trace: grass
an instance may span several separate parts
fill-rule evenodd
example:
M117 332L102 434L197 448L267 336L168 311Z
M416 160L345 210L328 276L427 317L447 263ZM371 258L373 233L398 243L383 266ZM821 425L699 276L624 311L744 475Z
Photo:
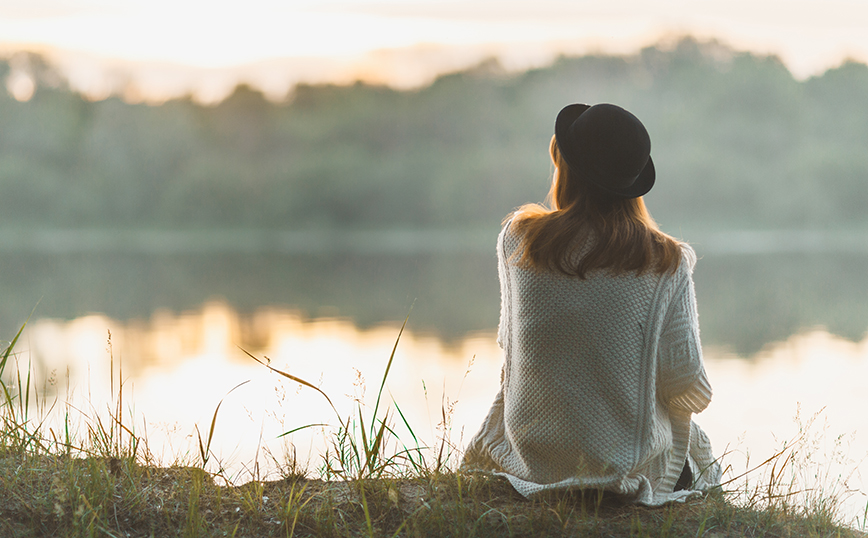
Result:
M516 493L505 479L484 474L456 472L460 452L449 440L449 404L442 405L440 436L430 447L421 442L397 405L387 401L385 387L396 349L388 359L373 409L366 407L359 397L350 416L341 416L333 405L336 426L329 431L329 444L316 471L303 470L291 456L283 462L280 478L271 481L253 480L243 484L228 484L223 476L203 470L214 467L210 443L218 422L219 401L207 431L196 430L199 452L195 461L160 468L148 451L146 442L122 416L123 384L111 387L115 404L103 412L84 413L67 406L65 424L57 431L39 420L51 407L34 387L29 367L18 369L20 357L13 351L21 330L0 355L0 537L34 536L183 537L400 536L542 536L719 537L742 536L808 537L863 536L854 526L842 527L837 509L845 491L837 481L807 490L801 477L815 446L807 435L813 421L808 421L803 434L783 444L782 450L703 498L655 509L624 504L618 498L597 492L568 492L527 500ZM271 371L315 391L320 389L251 355ZM396 422L407 429L406 442L396 434ZM84 427L72 427L74 412L83 417ZM865 529L865 519L853 523Z

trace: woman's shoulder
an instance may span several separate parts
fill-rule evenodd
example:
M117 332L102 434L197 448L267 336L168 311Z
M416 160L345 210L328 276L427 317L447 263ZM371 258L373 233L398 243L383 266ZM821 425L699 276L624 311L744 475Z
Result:
M521 239L515 223L517 217L513 214L508 217L503 223L501 230L498 237L497 244L498 251L502 251L510 255L520 243Z
M693 248L687 242L679 242L679 246L681 247L681 262L678 268L684 270L688 274L692 274L697 262L697 257Z

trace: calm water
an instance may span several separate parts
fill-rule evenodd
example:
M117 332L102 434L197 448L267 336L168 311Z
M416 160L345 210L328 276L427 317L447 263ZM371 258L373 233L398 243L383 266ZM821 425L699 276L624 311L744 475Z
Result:
M372 405L401 323L413 303L407 330L401 338L387 388L422 441L432 443L442 435L441 407L452 409L447 434L459 448L480 423L496 391L502 358L494 342L499 303L493 252L470 248L458 253L383 252L367 254L228 252L179 253L131 251L18 252L0 261L0 286L4 291L0 320L8 339L39 301L19 349L21 361L31 360L47 390L80 410L79 425L110 407L119 369L123 368L125 421L146 437L151 451L164 462L196 460L195 424L205 432L221 399L213 448L216 459L226 466L235 480L248 480L258 464L259 473L275 472L268 453L281 460L291 441L299 458L316 468L323 445L322 427L277 440L279 433L310 423L334 422L332 410L321 396L273 374L247 357L241 348L321 387L345 416L359 398ZM864 279L868 256L859 249L837 249L833 252L803 252L798 248L780 248L772 255L725 249L717 242L717 248L695 244L701 259L695 274L705 356L715 395L712 405L697 419L737 474L768 457L819 413L808 433L814 463L806 472L823 473L826 484L845 480L852 490L847 514L860 515L866 504L865 459L868 454L868 394L863 385L868 376L868 279Z

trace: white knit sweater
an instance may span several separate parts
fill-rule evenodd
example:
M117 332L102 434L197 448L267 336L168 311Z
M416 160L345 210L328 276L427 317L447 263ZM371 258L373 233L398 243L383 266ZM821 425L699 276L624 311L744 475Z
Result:
M691 247L684 245L681 264L675 273L616 274L603 270L591 271L584 280L557 272L525 270L509 260L520 244L507 223L497 242L502 303L498 342L505 352L501 388L485 421L466 449L462 468L492 471L506 476L525 497L544 490L564 488L600 488L616 492L643 504L654 505L684 498L690 491L672 492L686 460L693 470L695 491L719 484L721 467L715 462L707 436L690 418L708 405L711 395L702 360L692 274L696 259Z

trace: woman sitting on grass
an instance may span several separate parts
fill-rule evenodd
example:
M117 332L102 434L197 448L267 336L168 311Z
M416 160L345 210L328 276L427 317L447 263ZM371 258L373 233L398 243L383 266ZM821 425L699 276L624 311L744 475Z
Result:
M708 405L712 394L702 361L692 272L696 259L692 248L659 231L641 199L654 186L655 170L650 155L650 139L642 123L628 111L611 104L587 105L575 104L565 107L558 115L549 151L556 169L550 194L553 210L533 204L519 208L506 220L497 245L502 302L498 341L505 353L501 388L485 421L467 447L462 468L492 471L505 476L524 497L546 490L572 488L604 489L653 506L684 497L694 490L704 490L719 483L720 467L714 460L707 436L690 418Z

